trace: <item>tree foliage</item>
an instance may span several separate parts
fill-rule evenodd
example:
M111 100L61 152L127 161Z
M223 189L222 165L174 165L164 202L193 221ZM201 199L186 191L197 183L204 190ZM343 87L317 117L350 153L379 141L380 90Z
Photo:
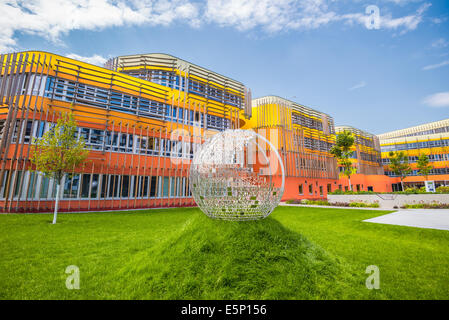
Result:
M34 145L32 148L31 161L35 166L35 171L40 172L48 178L53 178L59 184L66 172L70 173L75 168L85 161L89 153L85 148L85 143L83 137L77 138L76 135L77 128L75 120L72 113L68 114L65 113L60 117L55 125L40 138L34 138Z
M406 154L402 151L397 151L395 152L391 151L389 152L390 164L389 166L393 173L400 177L401 181L402 189L404 190L403 184L403 180L412 170L409 163L407 154Z
M417 167L419 171L419 174L425 177L426 181L430 172L433 168L434 167L430 164L428 156L425 154L421 154L418 159L417 163Z
M355 140L353 135L350 131L345 131L338 134L336 138L336 144L331 148L330 153L336 158L338 163L343 169L342 173L350 179L351 175L355 173L356 169L352 165L351 157L353 153L352 148L354 145ZM350 187L352 189L351 184Z

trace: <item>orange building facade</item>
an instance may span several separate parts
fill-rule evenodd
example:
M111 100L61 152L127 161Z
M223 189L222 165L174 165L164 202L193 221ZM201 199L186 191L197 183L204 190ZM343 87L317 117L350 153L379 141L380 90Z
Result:
M72 112L78 125L77 136L83 137L90 152L87 161L63 178L60 205L61 211L85 211L120 210L161 207L194 206L188 182L190 163L196 151L207 138L226 129L242 129L253 130L265 137L275 146L282 159L285 169L285 189L283 200L298 199L325 199L329 192L348 189L348 180L341 176L335 159L329 152L335 142L336 134L341 130L350 130L356 138L353 163L358 172L350 178L354 191L390 192L399 178L385 176L380 160L380 144L376 136L352 127L335 127L332 116L287 99L275 96L252 99L250 90L240 82L173 56L159 53L124 56L110 59L103 68L47 52L30 51L0 55L0 210L4 212L50 212L55 207L56 183L34 170L30 158L34 138L38 138L51 129L63 113ZM280 171L275 171L273 179L275 184L281 185Z
M356 192L360 191L389 192L393 191L392 184L396 183L397 179L388 177L384 175L384 168L382 164L380 143L379 138L375 135L360 129L349 126L336 126L336 134L347 131L347 132L351 132L354 138L354 145L352 149L353 153L351 160L352 161L355 173L351 176L351 182L352 190ZM340 174L340 177L338 183L338 189L345 191L350 190L349 182L348 178Z
M39 138L54 125L62 113L73 112L78 126L77 135L83 137L90 152L87 161L81 166L73 169L72 175L66 175L62 182L61 211L79 211L120 210L157 207L195 206L189 190L188 175L191 159L196 150L208 136L229 128L239 128L241 118L250 117L251 107L248 91L242 83L169 55L155 54L121 57L109 61L106 69L50 53L31 51L0 55L0 135L1 139L0 196L0 207L3 212L47 212L54 209L56 185L53 181L34 171L30 161L30 154L34 138Z

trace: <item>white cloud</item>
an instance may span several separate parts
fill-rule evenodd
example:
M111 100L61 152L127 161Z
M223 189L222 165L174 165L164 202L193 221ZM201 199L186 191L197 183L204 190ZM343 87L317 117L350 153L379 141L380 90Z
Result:
M78 54L68 54L67 57L73 59L86 62L91 64L99 66L103 66L107 59L99 55L94 55L89 57L77 55Z
M434 24L440 24L446 21L447 21L447 17L438 18L438 17L436 18L431 18L431 22Z
M423 101L425 104L431 107L449 107L449 91L447 92L442 92L433 94L426 97Z
M449 43L446 39L442 38L441 38L439 39L438 39L432 42L432 47L437 48L444 48L448 46L449 44Z
M158 25L167 26L179 21L195 28L206 23L235 28L239 30L247 30L258 27L272 33L282 31L315 29L332 23L341 22L352 25L362 25L364 28L368 19L361 4L359 12L342 12L341 6L334 0L218 0L0 0L0 53L18 49L17 36L19 32L41 36L54 42L61 41L62 36L74 30L99 30L111 27L135 25ZM402 33L416 29L421 22L424 13L430 4L424 3L414 12L405 16L393 18L391 14L384 14L381 10L380 29L396 30ZM400 0L393 0L392 4L404 5L406 1Z
M392 30L400 30L400 34L403 34L409 31L415 30L422 21L424 13L431 5L430 3L424 3L417 9L415 13L406 16L395 18L394 19L390 13L383 14L380 10L379 25L379 29ZM357 13L355 14L346 14L338 17L339 20L343 20L350 24L358 23L366 26L370 19L368 15Z
M1 16L0 23L0 53L17 49L17 41L14 35L18 32L38 35L53 41L58 41L62 35L74 30L98 30L113 26L136 25L146 24L151 25L168 25L177 20L182 20L192 25L198 25L198 9L188 0L146 0L142 1L134 0L130 1L120 0L111 1L106 0L0 0L0 7Z
M449 60L446 60L440 63L426 66L421 69L424 71L425 71L439 68L444 66L449 65Z
M315 29L330 23L341 21L351 25L358 24L365 26L370 18L365 12L351 13L339 13L329 8L336 2L329 0L305 0L301 1L283 0L274 1L268 0L207 0L205 15L207 21L217 23L222 26L235 27L240 30L247 30L258 26L263 28L270 32L286 30ZM384 15L380 12L380 29L386 29L393 30L402 29L401 33L416 29L422 21L423 13L432 5L429 3L424 3L417 9L415 13L402 17L394 18L389 13Z
M365 87L368 84L364 81L361 81L361 82L348 89L350 91L351 91Z

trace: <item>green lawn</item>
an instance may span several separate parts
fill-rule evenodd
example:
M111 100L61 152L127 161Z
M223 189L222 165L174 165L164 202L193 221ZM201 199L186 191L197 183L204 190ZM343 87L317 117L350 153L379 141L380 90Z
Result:
M197 209L189 208L113 213L60 214L58 225L50 225L52 216L46 214L24 215L0 215L0 299L321 299L449 299L449 231L443 231L367 223L361 221L387 212L377 211L297 207L278 207L272 215L265 220L250 222L232 222L211 220ZM368 265L377 265L380 270L380 290L368 290L365 286L365 270ZM80 268L80 290L67 290L65 268L74 264Z

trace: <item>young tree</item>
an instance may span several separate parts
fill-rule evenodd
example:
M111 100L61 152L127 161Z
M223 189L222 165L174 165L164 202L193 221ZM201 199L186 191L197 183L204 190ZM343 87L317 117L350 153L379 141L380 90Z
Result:
M417 163L417 167L419 170L419 174L424 176L426 181L427 181L429 173L433 168L433 166L429 163L429 159L427 155L423 154L421 154L418 159Z
M352 133L348 131L343 132L338 134L336 138L336 145L331 148L330 153L334 155L337 160L339 165L343 168L343 175L348 176L349 187L352 192L352 187L350 178L352 174L354 174L356 170L352 165L351 157L353 153L351 149L354 144L354 137Z
M390 165L389 166L394 173L400 177L402 190L404 190L403 180L412 170L410 166L408 161L408 157L403 151L397 152L390 151L389 154L390 161Z
M85 148L84 138L80 137L79 140L76 136L77 129L76 122L72 113L68 114L64 113L58 120L56 125L48 131L39 139L33 138L34 145L32 148L31 161L35 166L34 172L41 172L46 178L53 178L57 186L53 224L56 223L60 196L61 194L61 182L65 173L69 173L76 167L86 160L88 152Z

